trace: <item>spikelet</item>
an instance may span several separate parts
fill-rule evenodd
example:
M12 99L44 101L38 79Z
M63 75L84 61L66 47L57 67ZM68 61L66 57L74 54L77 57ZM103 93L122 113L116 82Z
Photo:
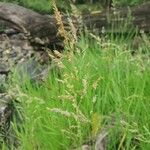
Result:
M54 11L55 17L58 27L58 32L63 39L64 37L64 43L67 44L68 42L67 32L66 31L64 27L62 19L61 14L56 5L56 1L54 0L52 0L52 4Z
M92 86L94 90L96 90L99 82L102 78L103 77L99 77L96 81L95 80Z
M101 126L100 127L101 123L101 118L99 114L95 112L92 116L92 135L94 138L97 134Z
M66 111L68 110L63 110L59 108L53 108L51 109L47 107L47 110L54 113L59 114L63 116L68 118L72 118L76 120L77 121L84 123L88 123L89 122L87 118L80 112L81 113L76 114L72 112Z

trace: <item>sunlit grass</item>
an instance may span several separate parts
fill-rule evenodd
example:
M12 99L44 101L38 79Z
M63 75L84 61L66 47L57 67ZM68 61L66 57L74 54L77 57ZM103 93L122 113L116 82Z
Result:
M79 147L88 140L92 140L98 134L106 127L110 134L109 136L110 140L109 144L107 145L108 149L125 149L129 150L138 148L143 150L150 149L150 108L150 66L149 58L144 56L139 52L133 57L130 52L130 47L127 47L125 43L119 41L111 40L101 44L95 41L83 37L79 40L78 45L75 50L79 52L70 56L64 52L64 57L60 60L61 64L61 69L57 69L50 72L48 77L45 82L37 85L33 83L27 78L22 79L22 83L17 79L17 75L14 76L14 80L15 86L19 92L17 100L20 102L16 104L16 107L22 115L23 122L17 125L17 120L13 124L17 138L20 142L18 149L29 150L37 149L44 150L54 149L52 150L70 149ZM148 48L145 44L145 49L149 49Z

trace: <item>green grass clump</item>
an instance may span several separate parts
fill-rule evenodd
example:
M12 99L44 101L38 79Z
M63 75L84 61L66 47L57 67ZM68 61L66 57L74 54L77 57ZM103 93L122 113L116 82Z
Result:
M17 4L33 10L44 14L53 13L53 9L52 2L51 0L0 0L0 1L4 2L8 2ZM65 0L59 0L58 2L57 0L57 5L59 9L65 12L70 9L69 1L67 0L63 1Z
M143 58L142 54L131 55L129 49L125 43L119 41L111 40L108 42L100 44L83 37L79 40L78 45L75 50L80 52L70 55L64 53L64 57L59 62L61 65L61 69L57 69L50 72L48 78L41 84L34 84L26 77L21 81L15 77L15 84L19 92L18 97L19 102L16 107L21 116L22 122L18 125L14 121L13 126L16 136L20 143L18 149L27 150L31 150L36 149L45 150L54 149L52 150L71 149L79 147L87 141L95 138L98 134L102 132L103 128L107 129L109 133L109 138L107 146L109 150L114 149L127 149L125 150L138 149L145 150L150 148L150 108L150 70L148 57ZM146 45L142 48L149 49Z

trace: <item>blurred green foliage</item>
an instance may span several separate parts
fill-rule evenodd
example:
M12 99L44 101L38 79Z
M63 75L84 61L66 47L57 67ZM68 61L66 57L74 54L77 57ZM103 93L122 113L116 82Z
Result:
M0 0L2 2L8 2L15 3L28 8L32 9L41 13L51 13L53 12L53 8L52 5L51 0ZM68 11L70 8L70 0L55 0L57 1L57 5L59 9L60 9L64 12Z
M114 5L120 6L131 5L136 5L150 0L56 0L58 8L62 11L65 12L67 12L71 10L70 5L72 3L78 6L80 7L78 8L82 8L82 4L85 7L89 8L93 7L95 11L95 8L107 7L111 1ZM5 2L17 3L18 4L26 7L32 9L41 13L51 13L53 12L52 3L51 5L51 0L0 0L0 1ZM92 8L91 10L93 10Z
M148 0L113 0L113 2L114 4L122 6L127 5L136 5L146 2L150 1Z

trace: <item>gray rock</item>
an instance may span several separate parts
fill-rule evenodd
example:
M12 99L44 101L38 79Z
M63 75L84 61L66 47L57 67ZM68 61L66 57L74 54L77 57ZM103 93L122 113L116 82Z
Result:
M12 35L18 33L15 29L11 28L4 30L4 33L8 35Z
M29 76L29 78L33 81L37 81L41 80L43 81L46 77L49 71L49 67L47 62L49 61L49 58L47 53L40 50L36 52L25 35L21 33L18 33L10 28L6 27L3 31L0 32L0 135L1 133L4 139L8 139L9 138L8 134L9 123L13 112L12 109L11 105L12 101L13 98L8 94L8 89L9 87L7 81L10 72L12 72L15 70L18 72L21 82L25 74Z
M10 69L8 68L10 67L3 63L0 63L0 72L1 76L3 74L8 74L8 73ZM0 80L1 82L1 78Z
M95 148L95 150L106 150L107 138L108 132L104 130L105 131L100 132L96 139Z
M33 59L28 60L30 61L19 63L16 67L16 69L18 73L20 80L22 80L26 75L32 80L37 80L35 81L42 80L47 77L49 69L50 68L46 65L43 65L39 64L39 62Z
M0 93L0 129L1 129L0 131L2 132L3 136L5 136L5 132L6 134L8 128L7 128L9 125L10 119L12 115L12 110L9 104L11 103L11 97L6 93Z

